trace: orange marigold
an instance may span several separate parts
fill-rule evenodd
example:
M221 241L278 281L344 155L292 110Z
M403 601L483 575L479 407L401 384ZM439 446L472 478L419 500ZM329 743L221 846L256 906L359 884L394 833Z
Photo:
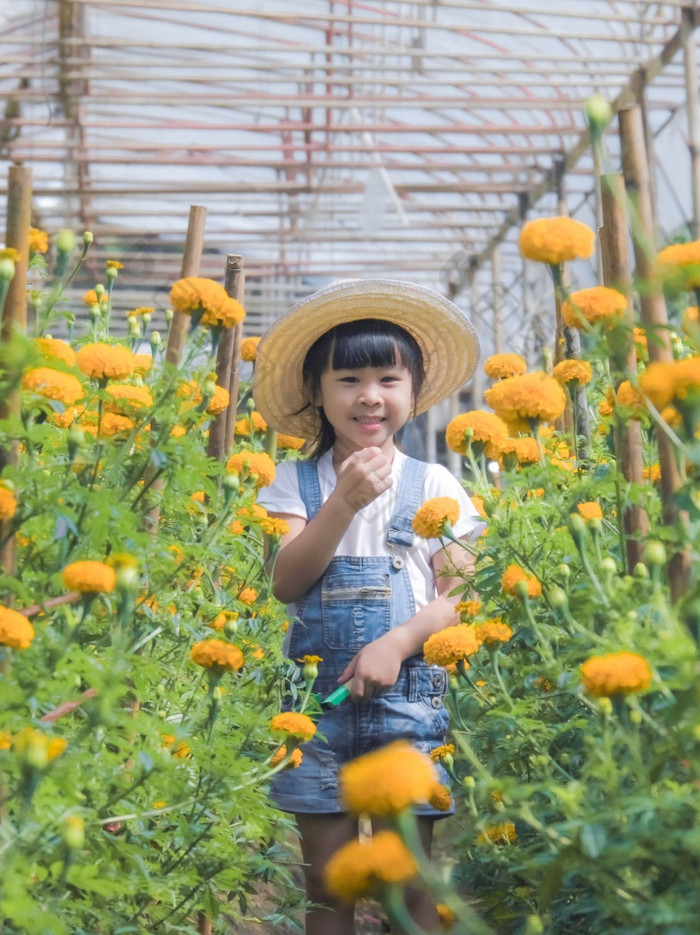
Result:
M445 628L430 636L423 646L425 660L428 665L434 665L445 666L462 661L468 656L477 652L479 645L475 632L475 626L461 623Z
M256 487L269 486L275 478L275 464L268 454L263 452L241 451L228 458L226 470L237 473L241 477L249 476L254 480Z
M645 331L638 327L633 327L633 338L635 345L637 356L639 360L646 361L648 357L648 340Z
M387 886L407 883L416 875L418 868L415 858L395 832L385 830L374 834L369 841L352 840L335 851L324 868L324 884L328 892L341 901L353 903L360 897L380 891Z
M306 443L306 439L300 437L289 435L282 433L278 433L277 438L277 447L281 450L285 449L296 450L301 450Z
M288 534L290 530L289 523L284 519L277 517L268 517L261 521L260 525L263 532L269 536L284 536Z
M254 410L247 415L242 417L235 422L234 429L236 435L249 437L251 433L251 427L253 432L264 432L267 428L267 423L260 413Z
M235 299L229 296L223 286L213 280L201 277L187 277L176 282L171 289L170 298L173 308L186 314L202 312L201 323L206 325L229 328L241 322L245 316L243 306Z
M268 514L266 509L257 503L243 506L236 511L236 517L229 527L231 532L236 535L240 535L252 524L262 525L262 522L268 518Z
M409 806L427 801L438 779L435 767L429 757L405 740L398 740L386 746L371 752L347 763L340 769L339 782L342 801L351 813L358 814L365 812L378 816L397 815Z
M517 587L520 581L526 582L529 597L536 597L541 595L542 591L541 583L536 577L529 575L518 565L512 564L506 568L501 580L502 587L505 593L511 596L517 596Z
M691 242L672 244L661 250L658 254L657 259L659 271L667 284L679 290L691 290L700 288L700 239Z
M230 395L228 390L221 386L215 384L214 392L205 411L208 415L215 416L223 412L228 408L230 401Z
M697 334L697 330L700 325L700 315L697 306L689 306L684 311L681 322L681 327L684 333L688 336L692 336Z
M513 630L499 618L494 618L483 623L475 625L475 635L479 645L503 643L507 642L513 637Z
M567 217L560 216L552 218L540 218L525 224L521 231L519 239L520 252L524 258L552 265L556 265L579 258L586 259L592 255L595 243L594 231L586 225Z
M616 322L625 312L627 308L627 299L620 291L603 286L595 286L572 293L562 304L562 319L567 326L573 328L585 328L599 321L605 320L612 324Z
M10 608L0 606L0 644L17 649L27 648L31 643L34 637L34 630L27 617Z
M485 392L484 397L487 402L505 422L517 422L521 420L531 420L554 421L563 413L566 405L566 397L562 388L556 380L543 372L535 372L514 377L501 381Z
M127 348L121 345L112 345L102 342L97 342L85 345L79 349L76 359L78 368L88 376L100 380L115 379L121 381L132 374L134 367L133 356Z
M116 384L106 388L106 398L105 407L106 411L128 416L134 415L140 410L153 406L153 400L151 392L147 387L127 384Z
M37 754L40 762L44 765L59 756L67 748L67 741L61 737L50 737L42 731L30 727L26 727L19 731L12 740L12 747L20 756L32 750L33 756L33 762L37 764Z
M135 424L130 418L111 412L104 412L99 423L99 437L112 437L121 433L129 432L134 429ZM96 436L98 435L98 412L87 412L84 416L80 427L89 434Z
M436 783L431 792L428 798L428 802L431 807L437 811L444 812L449 811L452 806L452 798L449 789L444 785L440 783Z
M297 768L301 765L303 758L302 751L298 748L294 748L288 761L284 768L287 770ZM275 753L272 757L270 763L271 766L276 766L286 758L287 754L287 749L286 745L282 745Z
M578 513L587 521L594 519L603 520L603 514L601 506L596 501L590 501L577 504Z
M21 384L24 389L34 392L46 398L62 402L69 407L84 397L86 391L77 377L49 367L39 367L27 371L22 378Z
M478 495L470 494L470 499L473 505L481 517L488 518L485 508L485 503L484 498Z
M574 383L578 385L586 385L592 378L593 372L591 364L587 361L570 358L561 361L553 368L552 375L560 384L565 385L570 383Z
M647 396L658 410L662 410L671 403L682 404L690 392L696 394L700 386L700 356L695 356L672 362L652 362L640 377L640 388L642 393Z
M241 343L241 360L249 362L254 362L256 359L258 345L261 339L261 338L257 336L253 337L244 338Z
M258 591L251 587L244 587L238 595L238 600L247 605L253 604L257 599L258 595Z
M540 452L536 440L531 437L520 437L516 438L508 438L499 444L498 448L499 456L506 462L514 461L518 464L530 464L538 462L540 458ZM512 467L511 463L506 463L506 467Z
M485 832L479 834L476 843L484 845L489 841L498 845L514 844L517 839L517 835L515 825L511 822L507 822L485 828Z
M412 521L412 529L423 538L438 538L444 535L446 525L452 525L458 520L460 512L459 501L449 497L437 497L424 502L416 513Z
M464 617L464 616L475 617L481 612L482 608L481 601L476 600L459 601L455 606L455 611Z
M587 692L597 697L606 697L617 694L627 694L643 691L651 685L652 674L649 664L641 655L626 652L589 658L580 668L583 683Z
M513 353L504 353L490 356L484 363L484 371L489 378L494 379L504 379L524 373L527 368L527 364L524 358L520 355Z
M301 713L291 712L283 712L274 716L270 723L271 730L284 734L301 742L305 742L311 739L315 734L317 729L312 719L307 715Z
M456 416L447 426L445 432L446 445L453 451L465 455L468 450L468 444L467 433L471 438L472 445L477 455L484 453L488 457L493 458L497 457L498 444L508 436L508 429L504 422L495 414L482 410L473 410Z
M30 226L29 231L29 248L30 252L39 253L43 254L47 252L49 247L48 236L47 232Z
M8 521L16 512L18 504L17 500L13 492L9 489L0 481L0 521Z
M436 908L438 914L440 925L443 931L448 931L455 926L457 915L451 908L444 904L438 904Z
M619 407L626 409L628 417L632 419L638 419L648 412L643 395L637 388L633 386L629 380L624 380L618 387L615 396L615 404Z
M70 366L74 366L76 362L76 356L71 346L66 342L60 339L45 337L39 337L36 342L38 351L42 357L54 360L60 360Z
M240 670L244 663L243 653L238 647L230 643L216 639L207 639L195 643L189 654L193 662L203 667L212 669L220 673L225 672L234 672Z
M153 361L152 355L144 353L136 353L132 355L134 367L134 372L138 374L144 374L150 371Z
M211 628L219 632L223 631L227 623L232 620L236 620L240 617L239 612L223 610L211 621L207 625Z
M70 564L63 569L62 576L64 583L69 589L87 594L108 593L114 590L116 583L116 575L113 568L102 562L91 560L81 560Z
M661 471L660 466L657 462L651 465L645 465L642 470L642 474L643 478L649 480L653 483L658 483L661 479Z
M454 744L444 744L432 749L429 754L432 761L437 762L444 758L450 757L454 754L455 750Z

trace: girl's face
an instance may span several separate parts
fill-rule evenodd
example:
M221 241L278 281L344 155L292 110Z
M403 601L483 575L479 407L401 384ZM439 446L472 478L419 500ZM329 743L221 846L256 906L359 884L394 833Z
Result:
M320 377L320 402L336 436L334 449L338 457L346 457L354 451L373 446L379 447L389 456L394 450L393 436L410 418L413 405L413 390L411 373L402 363L378 367L366 367L336 370L328 369Z

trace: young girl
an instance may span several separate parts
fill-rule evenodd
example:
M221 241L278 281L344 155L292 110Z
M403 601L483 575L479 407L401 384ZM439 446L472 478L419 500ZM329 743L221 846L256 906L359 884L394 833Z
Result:
M306 918L307 935L353 935L355 908L337 902L323 888L323 870L331 854L358 834L357 820L345 813L338 792L338 770L345 762L402 737L426 753L444 743L448 721L442 698L448 684L445 669L426 666L421 649L428 636L458 621L449 592L458 582L455 570L465 565L467 552L455 543L418 539L410 525L417 508L427 499L446 495L460 501L460 517L453 530L465 540L477 536L484 526L459 482L442 466L412 460L399 451L394 438L407 420L450 395L470 377L478 358L478 342L471 323L461 310L434 291L403 282L377 280L337 282L299 303L273 325L258 345L254 386L256 406L271 427L309 439L310 460L280 463L275 482L260 492L259 503L290 524L272 568L273 594L288 605L294 619L284 651L295 662L308 654L322 657L315 689L324 697L343 683L351 683L351 700L322 715L315 738L302 746L302 766L276 776L272 794L280 808L295 814L301 839L310 908ZM410 913L426 930L439 926L435 906L427 894L411 891L407 898ZM416 810L426 851L430 852L433 820L445 815L426 805Z

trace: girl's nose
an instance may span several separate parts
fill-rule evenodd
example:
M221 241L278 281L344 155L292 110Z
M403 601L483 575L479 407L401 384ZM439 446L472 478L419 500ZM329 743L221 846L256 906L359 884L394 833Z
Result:
M378 384L370 383L362 386L360 390L360 401L367 405L373 405L381 401L381 399Z

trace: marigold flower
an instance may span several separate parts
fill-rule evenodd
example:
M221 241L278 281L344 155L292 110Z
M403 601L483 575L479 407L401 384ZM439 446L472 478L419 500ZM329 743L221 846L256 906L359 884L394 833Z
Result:
M10 749L12 745L12 735L8 732L0 729L0 751Z
M425 501L416 513L412 521L412 529L423 538L437 538L443 535L446 524L452 525L458 520L460 511L458 500L448 497L439 497Z
M448 931L455 925L457 918L456 914L454 911L444 904L437 904L436 907L440 924L443 931Z
M476 600L470 600L466 601L460 601L455 606L455 611L464 616L475 617L482 611L482 605L480 601Z
M502 577L501 584L505 593L511 596L516 596L516 587L520 581L527 582L528 594L531 597L536 597L541 595L542 591L541 583L536 577L528 575L519 565L511 564L506 569Z
M100 298L97 293L95 289L89 289L83 296L83 301L86 306L90 306L95 304L99 304Z
M597 697L607 697L617 694L628 694L643 691L651 684L652 674L649 664L641 655L626 652L589 658L580 668L583 684L588 693Z
M85 389L77 377L49 367L39 367L27 371L22 377L21 384L24 389L32 391L46 398L62 402L67 406L72 405L85 396Z
M524 373L527 368L527 364L524 358L520 355L513 353L504 353L490 356L484 363L484 371L489 378L494 379L503 379Z
M603 514L601 506L596 501L590 501L577 504L578 513L587 521L594 519L603 520Z
M251 433L251 427L254 432L264 432L267 428L267 423L259 412L253 410L249 415L242 417L235 422L234 428L235 434L248 437Z
M301 713L293 712L283 712L274 716L270 723L271 730L285 734L291 738L295 738L301 742L305 742L311 739L316 733L316 726L309 716Z
M42 357L52 360L60 360L70 366L74 366L76 362L76 354L68 343L60 339L44 337L40 337L36 339L37 348Z
M114 384L106 389L107 399L105 403L106 411L128 416L132 416L142 410L153 406L153 400L151 392L147 387L127 384Z
M472 445L482 446L485 456L492 458L497 457L498 444L508 437L508 428L499 416L483 410L473 410L456 416L447 426L445 432L446 445L452 450L463 455L467 455L468 445L466 434L467 430L471 430Z
M555 421L564 411L566 404L566 397L562 388L556 380L543 372L534 372L514 377L501 381L485 392L484 396L486 401L504 421L509 423L527 420Z
M260 521L261 530L267 535L272 537L277 536L281 537L287 535L290 530L290 524L285 520L278 517L268 517Z
M562 304L562 318L566 326L573 328L585 329L590 325L603 320L613 324L627 311L627 298L617 290L602 286L595 286L572 293Z
M50 762L61 754L68 747L65 738L57 737L52 738L43 732L34 728L25 727L13 737L12 748L21 756L31 749L38 750L43 756L43 763Z
M289 449L292 450L301 450L306 443L306 439L296 436L289 435L282 433L278 433L277 438L277 446L279 450Z
M479 645L487 645L507 642L513 637L513 630L499 618L495 618L474 626L474 633Z
M536 219L524 225L520 233L519 244L521 254L524 258L552 265L556 265L579 258L586 259L592 255L595 244L595 233L586 225L567 217L560 217Z
M30 226L29 231L29 248L30 252L43 254L47 252L49 247L48 236L47 232Z
M552 375L560 384L565 385L571 383L578 385L586 385L592 378L593 372L591 364L587 361L571 358L560 361L553 369Z
M183 740L176 740L175 735L161 734L165 746L169 748L172 756L178 758L187 758L190 754L190 749L187 743Z
M30 622L25 616L10 608L0 606L0 644L17 649L25 649L30 645L34 637L34 630Z
M700 328L700 315L697 306L688 306L685 310L682 316L681 327L685 335L690 337L697 333L698 326Z
M349 762L341 767L339 777L341 798L351 813L358 814L364 812L378 816L397 815L409 806L427 801L438 779L435 767L429 757L404 740L399 740Z
M445 628L430 636L423 646L424 657L427 664L444 666L462 661L468 656L477 652L479 645L473 626L461 623Z
M108 259L106 262L106 269L110 269L119 270L124 268L123 264L120 261Z
M78 368L88 376L100 380L105 380L109 379L122 380L130 376L134 368L133 356L127 348L121 345L110 345L103 342L98 342L85 345L78 350L76 360Z
M235 299L229 296L221 285L213 280L201 277L189 277L178 280L173 286L170 293L170 300L174 309L186 314L202 312L201 323L212 326L229 328L241 322L245 316L243 306Z
M692 242L672 244L661 250L657 256L659 272L668 285L680 290L691 290L700 288L700 239Z
M431 807L437 811L444 812L449 811L452 805L452 797L448 788L444 785L440 783L436 783L433 788L428 798L428 802Z
M261 339L258 335L255 337L244 338L241 343L241 360L249 362L254 362L256 359L258 345Z
M519 464L530 464L538 462L540 458L540 454L537 442L533 437L519 437L517 438L508 438L499 444L498 449L500 457L506 461L513 459ZM507 468L512 465L506 464Z
M451 756L455 753L455 748L454 744L443 744L431 750L429 755L433 762L437 762L446 757Z
M206 411L207 415L215 416L223 412L228 408L230 401L230 395L228 390L221 386L215 384L214 392L207 406Z
M257 503L243 506L236 511L236 519L234 519L229 528L231 533L241 536L252 523L262 525L263 521L268 520L268 514L266 509Z
M275 478L275 465L270 456L263 452L241 451L231 456L227 462L227 470L236 473L242 477L249 475L254 481L256 487L269 486Z
M207 639L195 643L189 654L193 662L205 668L209 668L219 672L234 672L240 670L244 663L244 655L237 646L218 639Z
M669 362L652 362L640 377L640 388L642 393L647 396L658 410L662 410L673 402L682 404L691 391L697 392L700 387L700 356L694 356L677 361Z
M643 395L637 388L633 387L629 380L625 380L618 386L615 397L615 402L617 406L628 410L628 416L632 419L640 419L647 411L647 409Z
M116 583L116 574L113 568L102 562L91 560L82 560L71 563L62 570L62 579L67 588L86 594L108 593L114 590Z
M0 521L8 521L16 512L18 504L17 500L13 492L9 489L0 481Z
M231 620L237 620L240 616L238 612L225 610L219 613L211 622L207 624L210 628L220 632L224 630L227 623Z
M487 828L478 837L476 843L482 845L491 842L498 845L506 845L515 843L517 839L517 834L515 826L512 822L504 822Z
M111 412L103 412L99 425L99 437L112 437L121 433L129 432L134 429L135 424L130 418ZM81 422L81 428L87 433L97 437L98 433L98 412L91 411L85 414Z
M418 868L414 857L395 832L386 830L373 835L369 841L352 840L338 849L328 861L324 869L324 883L328 892L339 900L352 903L362 896L380 891L386 886L404 883L410 880L416 875Z
M156 312L154 307L138 307L132 310L128 310L126 313L127 318L133 317L137 318L146 315L152 315Z
M646 334L644 330L638 327L633 327L633 339L635 344L636 352L638 359L644 361L648 359L648 342Z
M286 770L297 768L301 765L303 758L303 752L298 748L294 748L291 754L288 762L285 767ZM275 753L271 759L270 765L274 767L284 760L287 755L287 749L286 745L282 745Z
M658 483L661 479L661 471L660 466L657 462L651 465L645 465L642 470L642 474L643 478L649 480L653 483Z
M245 604L251 605L257 600L258 594L257 590L251 587L246 587L241 590L238 596L238 600Z
M150 371L153 362L153 358L151 354L143 353L136 353L131 355L134 367L134 373L140 374L144 374Z

